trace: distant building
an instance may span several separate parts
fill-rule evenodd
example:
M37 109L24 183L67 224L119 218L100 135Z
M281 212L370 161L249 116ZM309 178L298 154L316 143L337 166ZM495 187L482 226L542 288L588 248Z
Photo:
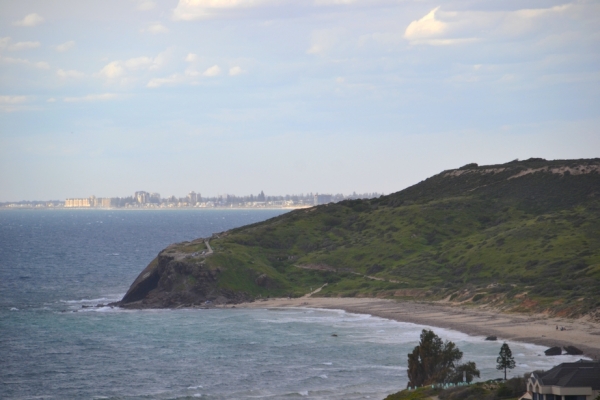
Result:
M118 207L118 199L114 198L97 198L94 196L87 198L74 198L66 199L64 206L66 208L103 208Z
M595 400L600 394L600 362L581 360L580 361L571 363L563 363L545 372L533 372L527 383L527 390L531 395L532 400Z
M193 205L197 203L198 201L198 196L194 191L190 191L187 197L187 199L189 204Z
M142 191L137 191L139 192L135 192L134 198L138 204L144 204L149 203L150 198L150 194L148 192Z
M333 200L332 201L333 196L332 195L322 194L315 194L314 197L314 205L319 205L331 203Z
M161 202L161 197L159 193L151 193L149 197L149 202L153 203L157 203L157 204Z
M89 198L70 198L65 200L65 208L83 208L81 207L87 208L91 207L90 200Z

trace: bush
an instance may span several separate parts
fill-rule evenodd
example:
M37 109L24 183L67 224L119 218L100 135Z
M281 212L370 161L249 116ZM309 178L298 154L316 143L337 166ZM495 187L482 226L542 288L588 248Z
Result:
M480 294L476 294L471 301L476 302L484 298L485 296L485 294L479 293Z
M484 388L478 385L463 387L454 388L445 390L438 396L440 400L492 400L495 396L488 394Z

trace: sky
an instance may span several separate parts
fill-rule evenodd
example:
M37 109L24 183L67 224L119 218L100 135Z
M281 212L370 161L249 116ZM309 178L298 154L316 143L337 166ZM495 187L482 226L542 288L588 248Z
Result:
M600 157L600 4L597 0L565 1L544 0L458 1L400 0L75 0L0 0L0 201L128 196L140 190L181 197L193 190L205 196L224 194L264 194L396 192L444 170L474 162L484 165L534 157L556 159Z

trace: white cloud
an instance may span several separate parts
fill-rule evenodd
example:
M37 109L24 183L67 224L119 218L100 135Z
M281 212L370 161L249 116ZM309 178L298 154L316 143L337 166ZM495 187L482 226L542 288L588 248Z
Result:
M57 101L56 98L48 98L46 101L46 102L51 103L53 103Z
M446 24L443 22L436 19L435 14L440 7L435 8L422 18L414 21L409 24L405 31L404 37L409 40L416 40L429 38L441 35L446 29Z
M6 48L11 39L10 37L4 37L0 38L0 50Z
M242 68L238 66L234 66L229 69L229 75L232 76L236 76L241 74L245 72Z
M19 26L27 27L31 27L36 26L40 24L44 21L43 17L36 13L32 13L25 16L22 20L16 21L15 20L14 25Z
M108 79L115 79L120 77L125 73L124 68L120 65L120 61L113 61L102 68L99 75L103 76Z
M138 0L137 3L138 3L137 8L139 10L144 11L148 11L154 9L156 5L156 2L148 0Z
M84 77L85 75L84 73L79 71L73 70L68 70L58 69L57 72L57 76L62 79L70 79L68 78L74 79L78 79Z
M143 31L148 32L153 34L168 33L169 29L160 23L154 23L150 25L147 28L142 30Z
M165 78L154 78L150 80L146 86L149 88L157 88L164 85L171 85L179 83L183 81L183 77L178 74L174 74L170 76Z
M28 42L18 42L9 46L8 45L8 50L11 51L16 51L27 50L36 48L40 47L41 43L36 41L35 42L31 41L26 41Z
M124 66L129 70L136 70L150 66L153 62L153 59L149 57L135 57L137 58L132 58L124 62Z
M196 54L190 53L186 56L185 61L188 62L194 62L198 60L198 56Z
M7 104L17 104L25 102L28 98L25 96L18 96L0 95L0 104L6 105Z
M311 45L306 52L308 54L323 54L330 50L338 41L339 31L335 30L328 29L326 30L319 30L312 33Z
M59 52L65 52L69 50L75 46L75 41L71 40L56 46L55 49Z
M47 62L43 61L35 62L25 59L8 57L0 57L0 62L8 64L16 64L23 65L40 69L48 69L51 67L50 66Z
M215 65L209 68L204 71L203 75L207 77L213 77L218 76L221 72L221 70L219 66L217 65Z
M195 69L190 67L185 70L185 75L189 77L195 77L200 75L200 72Z
M218 11L229 10L243 8L250 8L272 3L280 2L280 0L179 0L177 7L173 10L173 18L176 20L183 20L188 21L209 18L215 16Z
M149 66L149 70L153 71L161 69L168 61L169 59L169 55L170 51L168 50L158 54L153 60L152 64Z
M566 5L536 9L524 9L512 11L467 11L453 12L443 11L438 7L432 10L422 18L411 22L405 30L404 37L412 44L424 44L438 46L463 44L491 38L517 37L532 31L543 32L556 21L550 18L563 17L563 15L574 8L570 3Z
M93 94L80 97L67 97L62 100L65 102L83 102L104 101L113 100L118 98L118 95L114 93L106 93L102 94Z
M124 76L128 72L144 70L154 71L159 69L168 61L168 51L157 54L157 56L153 58L145 56L131 58L125 61L119 60L113 61L104 66L98 74L109 80L113 80Z
M18 111L24 109L24 107L19 105L27 101L27 96L18 96L0 95L0 111L9 113L10 112Z

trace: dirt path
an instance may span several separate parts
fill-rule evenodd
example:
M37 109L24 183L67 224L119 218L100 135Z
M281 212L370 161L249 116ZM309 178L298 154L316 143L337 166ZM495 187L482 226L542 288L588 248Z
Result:
M208 251L205 253L205 257L206 256L213 254L213 250L210 245L208 240L205 240L205 244L206 246Z
M324 287L328 285L326 282L325 284L313 291L301 297L304 298L308 298L312 296L312 295L317 293L321 291Z

